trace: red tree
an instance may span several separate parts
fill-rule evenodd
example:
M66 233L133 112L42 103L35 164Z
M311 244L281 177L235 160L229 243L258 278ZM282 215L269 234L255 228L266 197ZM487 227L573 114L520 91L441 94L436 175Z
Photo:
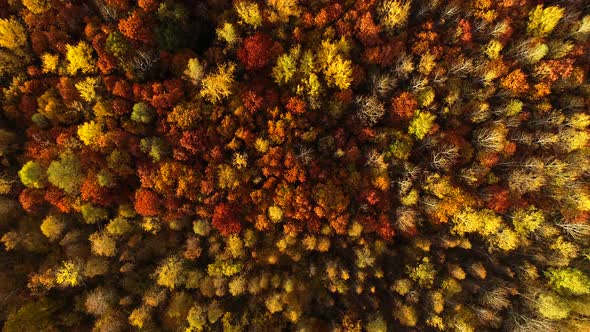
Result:
M241 231L242 227L241 223L237 217L233 208L230 204L225 203L221 203L215 207L212 218L212 223L213 227L219 231L223 236L227 236L231 234L238 233Z
M246 38L242 46L237 53L239 60L245 65L247 70L257 70L262 68L269 64L272 59L273 40L268 36L260 33Z
M143 189L136 190L134 206L136 211L140 214L144 216L154 216L159 214L160 200L157 194L147 189Z

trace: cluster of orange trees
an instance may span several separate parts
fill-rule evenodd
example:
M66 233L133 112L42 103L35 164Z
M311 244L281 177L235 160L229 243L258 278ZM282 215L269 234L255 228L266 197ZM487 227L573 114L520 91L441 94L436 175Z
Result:
M359 331L590 331L590 8L585 0L521 0L202 0L0 0L0 322L5 332L44 331Z

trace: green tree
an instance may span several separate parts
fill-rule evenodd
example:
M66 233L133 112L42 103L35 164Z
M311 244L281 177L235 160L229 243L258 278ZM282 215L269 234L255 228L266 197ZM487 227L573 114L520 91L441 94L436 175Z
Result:
M28 187L33 188L45 188L47 180L47 176L44 169L40 164L35 161L29 161L24 165L18 173L20 179L23 184Z
M549 279L549 285L557 292L564 295L586 295L590 294L590 278L583 272L577 269L567 267L569 268L551 268L545 272L545 276Z
M50 183L70 194L74 194L78 192L81 185L84 180L84 174L78 157L74 154L65 152L61 154L59 160L52 161L47 170L48 178Z
M138 122L144 123L146 124L152 122L154 118L154 113L153 111L147 103L141 102L137 102L139 103L134 104L131 116L131 120Z
M414 116L408 128L408 133L415 135L419 139L423 139L430 130L434 123L436 116L427 111L416 110L414 113Z

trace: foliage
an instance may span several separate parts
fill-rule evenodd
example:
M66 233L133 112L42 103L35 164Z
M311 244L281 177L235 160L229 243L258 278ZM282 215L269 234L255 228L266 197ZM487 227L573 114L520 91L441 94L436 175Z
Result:
M46 184L47 177L44 169L40 164L34 161L28 161L21 169L18 173L20 179L23 184L28 187L35 188L44 188Z
M360 1L240 0L231 1L143 0L103 0L89 1L6 0L0 2L0 237L4 250L0 257L0 319L6 331L331 331L554 331L587 331L590 325L590 198L588 49L590 21L584 1L483 0L457 1L364 0Z
M95 60L93 56L93 50L89 44L85 42L81 41L76 46L70 44L66 45L67 53L66 51L67 67L67 72L71 75L75 75L79 73L86 74L93 73L95 70Z
M60 159L52 161L47 170L48 178L49 182L69 194L73 194L77 192L82 184L84 175L82 169L79 159L75 154L69 153L64 153L60 155Z
M213 74L209 74L204 77L202 81L202 87L200 95L212 103L219 103L222 99L231 95L231 89L235 79L233 77L235 69L235 65L231 63L225 63L217 67L217 73Z
M529 21L527 27L527 32L534 36L543 37L551 33L560 20L564 14L564 9L557 6L551 6L545 7L542 5L537 5L533 10L529 12Z
M10 49L14 49L22 47L26 44L27 40L27 36L25 28L21 24L16 18L12 17L8 19L0 19L0 47L4 47Z

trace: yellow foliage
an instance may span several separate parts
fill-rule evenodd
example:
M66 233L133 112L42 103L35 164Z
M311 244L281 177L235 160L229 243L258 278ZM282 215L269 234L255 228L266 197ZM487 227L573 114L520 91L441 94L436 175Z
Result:
M519 243L519 238L517 233L508 227L504 227L496 234L490 239L491 245L501 250L506 252L514 250L518 247Z
M248 1L241 1L236 3L234 7L237 13L241 20L240 21L241 24L246 24L251 26L254 28L261 26L262 22L262 16L257 3Z
M423 139L430 130L436 118L437 117L429 112L425 111L416 110L414 114L414 118L412 120L408 128L408 133L415 135L419 139Z
M499 57L500 53L503 48L503 46L501 42L495 39L493 39L485 46L484 53L492 60L493 60Z
M219 166L218 175L218 184L221 189L234 189L238 187L240 183L239 178L238 180L238 175L235 170L231 166L223 164Z
M270 207L269 206L268 213L270 220L276 223L282 220L283 214L283 212L278 206L274 205Z
M45 12L50 9L51 9L51 2L48 0L22 0L23 5L34 14L41 14Z
M491 210L487 209L476 211L471 208L467 208L453 216L453 221L454 225L452 229L453 234L462 235L466 233L478 233L484 236L487 236L498 232L502 223L502 218L498 216Z
M223 26L219 28L216 29L216 31L218 38L224 41L229 45L231 46L237 43L239 37L233 24L232 23L224 22Z
M0 19L0 47L4 47L9 49L13 49L21 47L25 45L27 41L27 34L25 28L19 23L20 22L13 17L8 19Z
M87 78L75 84L75 86L83 100L89 102L93 101L96 97L96 93L95 89L97 85L98 81L98 79L94 77L87 77Z
M234 78L235 64L231 63L224 63L226 64L219 65L217 69L217 73L207 75L202 81L202 88L200 95L210 102L213 103L218 103L223 99L231 95L231 89L234 83Z
M297 47L292 48L289 53L285 53L278 57L276 65L273 68L273 77L278 84L283 84L288 83L295 73L297 68L297 61L299 57L300 53L300 46L295 46Z
M70 45L66 45L66 57L68 61L67 70L70 75L75 75L79 72L86 74L91 73L95 71L95 60L92 55L93 49L87 42L81 41L76 46Z
M337 55L328 65L324 73L327 81L329 85L332 85L337 87L341 90L347 89L352 82L352 62L349 60L344 60L341 55Z
M275 10L278 16L279 20L283 22L287 22L290 16L299 16L301 11L298 5L298 0L267 0L268 5Z
M97 138L103 134L102 129L102 125L94 121L90 121L83 124L78 127L77 133L80 139L84 144L89 146L97 144Z
M60 218L50 215L44 219L40 227L42 233L48 238L53 241L58 240L61 235L65 229L65 222Z
M535 9L529 12L529 21L527 27L527 32L532 35L539 37L543 37L551 33L557 24L564 14L564 9L557 6L550 6L543 9L543 5L538 5Z
M64 262L62 267L57 270L56 275L56 282L61 285L65 286L69 286L71 287L79 285L81 281L81 267L77 264L71 261L67 261L69 262Z
M405 25L408 19L412 1L396 0L386 0L381 4L380 11L383 25L390 29L394 29L400 26Z
M183 265L183 261L177 257L170 257L161 264L157 269L155 274L157 279L157 284L171 289L175 289L183 283L185 279L185 273Z
M424 75L429 75L436 65L435 61L436 57L432 54L429 51L421 56L419 64L418 71Z
M59 55L53 55L49 53L43 53L45 54L41 55L42 67L43 73L55 73L57 70L59 63Z

